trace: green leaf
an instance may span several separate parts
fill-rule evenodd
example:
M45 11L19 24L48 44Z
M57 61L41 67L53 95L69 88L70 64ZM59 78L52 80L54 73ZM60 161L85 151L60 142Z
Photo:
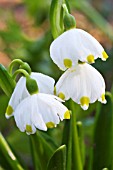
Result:
M31 145L32 157L33 155L34 169L37 170L42 170L46 169L47 165L48 162L50 158L54 152L54 150L48 142L47 144L47 142L43 137L39 131L35 134L30 136Z
M3 164L4 161L5 167L5 169L7 165L8 169L15 170L24 170L20 164L19 163L17 159L11 150L8 144L5 139L2 135L0 132L0 156L1 154L0 159L0 164Z
M58 147L58 144L57 143L51 136L47 134L47 132L40 131L41 136L47 141L45 142L48 142L55 151Z
M66 168L66 145L63 145L59 147L55 152L51 158L48 165L47 170L65 170Z
M65 4L68 6L66 1L64 0L52 0L51 6L50 9L50 21L52 34L54 39L58 37L58 36L64 32L63 16L63 10L62 5Z
M92 170L99 170L105 167L108 167L106 168L111 169L113 157L113 106L112 95L110 93L106 93L106 96L107 104L103 105L100 103L98 103L97 111L96 116L95 122L94 135L94 144L93 157Z
M16 83L15 82L9 74L5 68L1 63L0 66L0 85L2 89L8 97L10 97L14 89Z

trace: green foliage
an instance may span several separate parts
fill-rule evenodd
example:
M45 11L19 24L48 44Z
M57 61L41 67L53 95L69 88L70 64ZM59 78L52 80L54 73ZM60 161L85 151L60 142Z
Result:
M24 170L20 164L19 163L17 159L11 150L8 144L0 132L0 156L1 154L0 164L7 169L9 169L16 170L14 169L20 170Z
M99 103L97 109L95 124L94 133L94 144L93 155L92 170L99 170L105 167L108 167L106 168L111 169L112 165L113 155L113 150L112 152L113 146L113 99L110 93L107 93L106 96L107 104L105 105L103 105Z
M49 5L50 7L50 1L48 0L44 1L46 0L36 1L38 0L29 1L31 0L24 0L25 3L27 7L29 14L31 14L34 18L36 22L37 25L38 23L38 25L42 23L46 18L47 20Z
M55 152L51 158L48 165L47 170L66 170L66 147L67 146L63 145L59 147Z
M31 136L30 137L31 145L31 149L32 153L33 161L35 169L36 170L41 170L46 169L47 165L48 162L54 151L54 149L46 140L46 138L43 138L42 134L38 131L39 132Z
M112 110L112 99L111 95L107 95L107 104L103 105L98 103L91 104L87 111L83 111L78 104L71 104L67 102L68 107L74 109L70 120L66 120L60 124L57 128L49 130L45 132L38 131L36 135L27 136L26 134L20 132L15 125L13 119L6 121L4 114L8 102L8 98L12 93L15 83L4 67L0 64L0 86L7 96L4 95L0 91L0 129L10 145L5 141L12 154L16 157L16 161L11 160L7 153L7 149L3 147L0 140L0 170L4 169L9 170L18 169L17 165L21 163L26 165L24 169L28 169L45 170L48 165L48 170L53 168L71 170L71 168L78 170L77 159L82 162L79 168L86 170L102 170L113 169L113 158L112 154L113 146L113 132L112 128L113 124L112 119L113 115ZM0 30L0 44L2 41L1 50L4 52L12 59L19 58L29 62L32 70L44 73L53 77L57 80L60 76L61 72L49 57L49 48L52 41L52 37L48 23L49 11L50 7L50 23L52 32L54 38L58 37L64 30L63 17L63 11L62 4L65 3L69 7L65 0L52 0L51 9L49 0L34 1L24 0L20 6L27 8L27 16L31 15L31 20L35 21L32 26L35 24L37 31L44 23L42 34L32 39L25 33L20 25L13 16L15 14L10 10L10 17L6 24L8 29ZM71 0L72 8L80 11L108 36L113 42L113 32L111 27L107 20L86 0ZM111 87L112 77L112 62L113 58L111 57L108 62L104 63L100 62L96 65L107 78L107 87ZM76 126L76 119L82 122L83 128ZM110 47L106 45L108 53L112 56L113 49L109 50ZM95 109L98 104L95 122ZM85 154L84 151L84 140L85 142ZM31 156L30 147L31 145L32 157ZM60 147L60 144L66 145ZM94 142L93 139L93 131L94 133ZM47 28L45 25L47 21ZM2 11L3 14L6 10ZM33 156L33 162L31 161Z
M50 11L50 21L52 34L54 39L58 37L58 36L64 32L64 28L63 17L63 9L62 5L65 4L67 5L67 1L65 0L52 0Z
M0 85L2 89L8 97L10 97L13 91L15 86L15 82L10 75L3 65L0 64Z
M87 1L85 0L72 0L72 5L76 7L75 8L81 11L94 23L96 23L94 24L98 26L96 27L99 27L105 34L109 36L109 37L113 42L113 33L111 25L107 22L101 14Z

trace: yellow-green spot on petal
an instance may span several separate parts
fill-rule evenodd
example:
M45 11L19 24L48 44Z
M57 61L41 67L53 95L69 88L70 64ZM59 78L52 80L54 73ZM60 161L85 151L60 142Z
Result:
M105 62L108 57L107 53L104 51L102 52L103 60L105 60Z
M71 68L72 66L72 61L71 60L67 58L68 59L64 59L64 64L66 68Z
M9 104L6 110L6 114L9 116L11 116L14 110L13 109Z
M26 125L26 132L31 133L32 133L32 129L31 125Z
M101 97L102 101L105 101L105 94L102 94Z
M52 122L47 122L49 123L46 123L47 128L54 128L55 126L56 125Z
M84 105L88 106L90 102L90 101L89 97L85 96L83 96L80 100L81 105L84 106Z
M64 119L70 119L70 111L68 109L64 114Z
M87 58L88 63L94 63L94 56L92 55L88 55Z
M65 98L65 96L61 91L58 95L58 97L62 99L63 101Z
M54 88L54 95L56 95L56 85Z

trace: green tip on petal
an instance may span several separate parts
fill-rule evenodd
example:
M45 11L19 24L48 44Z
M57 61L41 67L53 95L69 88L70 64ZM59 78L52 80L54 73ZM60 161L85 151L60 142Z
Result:
M105 99L105 94L101 94L103 95L101 97L103 102Z
M87 59L88 63L94 63L94 56L93 55L89 55L88 57L87 55Z
M58 97L62 99L63 101L65 98L65 96L61 91L58 95Z
M104 51L102 53L103 58L102 56L102 58L103 62L104 60L105 62L108 57L107 53Z
M13 113L14 111L12 107L12 106L8 105L7 109L6 110L6 117L10 117Z
M26 125L26 132L31 133L32 133L32 129L31 125Z
M47 128L54 128L55 126L56 125L52 122L47 122L49 123L46 123Z
M102 94L100 99L97 101L99 101L104 104L108 103L107 102L105 98L105 94Z
M64 119L70 119L70 111L68 109L64 114Z
M83 96L80 100L81 107L85 110L87 110L89 106L90 101L89 97L85 96Z
M67 58L68 59L64 59L64 64L66 68L71 68L72 66L72 61L71 60Z

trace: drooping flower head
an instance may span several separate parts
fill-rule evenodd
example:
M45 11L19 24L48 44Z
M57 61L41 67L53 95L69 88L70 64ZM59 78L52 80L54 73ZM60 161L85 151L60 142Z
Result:
M25 77L21 77L18 82L10 99L6 112L6 117L8 118L12 116L16 108L21 101L27 97L31 95L30 94L27 89L26 86L26 79ZM54 88L54 83L55 83L54 79L46 75L39 73L32 72L30 76L32 79L36 80L38 87L40 93L53 94Z
M54 83L55 83L54 79L48 76L44 75L40 73L31 73L30 78L35 79L38 86L38 93L34 94L31 95L28 91L26 87L26 79L25 77L21 77L18 82L10 99L6 112L6 118L12 117L13 115L16 122L17 126L22 132L26 131L27 134L33 134L36 132L36 128L46 131L48 127L49 128L55 127L61 121L64 119L68 119L70 118L70 114L69 110L60 102L64 102L61 99L53 95L54 87Z
M105 96L105 83L103 78L99 72L93 67L90 65L86 63L82 64L78 64L75 68L71 68L69 69L61 76L56 85L56 94L61 98L64 100L68 100L70 98L77 103L81 105L81 107L85 110L87 110L89 106L89 103L93 103L97 100L103 103L106 103Z
M26 131L27 134L33 134L36 132L36 128L37 128L46 132L47 128L51 128L56 127L57 124L64 119L69 119L70 117L70 113L68 109L62 104L60 99L53 95L39 93L28 97L23 100L22 101L17 107L14 113L14 117L18 128L23 132Z
M53 41L50 47L50 55L55 64L62 70L67 70L65 69L70 68L77 65L78 63L78 61L90 63L94 63L95 61L95 59L100 58L104 61L108 58L108 56L101 45L95 38L85 31L81 29L74 28L67 31L62 34L57 38Z

